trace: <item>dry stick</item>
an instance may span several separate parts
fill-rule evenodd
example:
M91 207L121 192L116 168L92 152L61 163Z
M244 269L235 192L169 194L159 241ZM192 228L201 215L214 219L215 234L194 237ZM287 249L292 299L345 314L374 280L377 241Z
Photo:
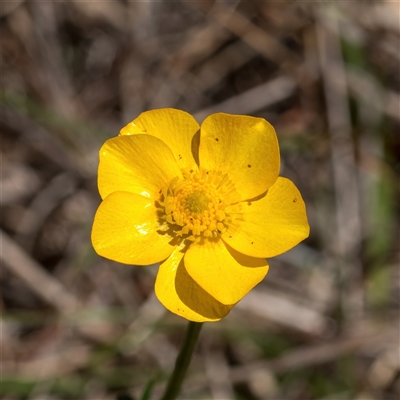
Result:
M2 264L6 266L22 280L41 298L47 303L52 305L62 313L67 313L76 310L79 305L78 300L64 288L62 284L44 270L44 268L35 261L17 244L6 234L0 230L0 242L1 246L0 257Z
M351 124L348 105L348 100L345 68L341 53L339 27L335 13L330 13L329 17L321 12L318 16L317 33L321 67L327 106L327 114L331 143L333 177L336 200L336 250L338 257L340 280L342 286L341 291L341 303L344 316L348 321L355 317L361 317L363 310L363 295L361 289L361 268L356 256L356 251L361 239L360 224L358 184L351 133ZM329 30L324 27L329 26Z
M16 232L22 236L29 236L29 246L25 246L28 250L28 252L33 249L34 240L38 231L43 224L45 220L59 205L62 200L73 193L76 189L77 184L76 179L70 172L63 172L48 182L46 186L41 190L37 192L31 201L29 206L23 214L16 226Z
M69 317L80 308L81 304L60 282L51 275L39 264L34 260L16 243L5 233L0 230L0 258L1 264L7 267L31 288L31 290L35 293L47 303L55 308L64 316ZM112 326L108 324L102 324L101 326L87 325L77 327L78 332L85 337L98 342L108 342L114 335L114 330Z
M230 35L218 25L208 23L205 27L202 27L191 34L186 40L182 47L161 66L161 69L165 71L165 76L164 80L151 100L151 107L155 108L171 104L171 99L175 100L180 96L179 90L181 86L180 82L186 73L190 75L188 71L197 64L206 59L217 50L217 48L227 41Z
M283 69L294 70L294 66L298 66L301 60L297 54L283 45L275 38L262 29L253 24L249 19L232 8L221 3L215 4L210 10L207 3L195 2L196 6L208 12L208 16L213 19L226 29L240 38L251 47L264 56L281 65Z
M192 79L190 83L200 90L200 89L204 92L214 87L231 73L245 65L257 56L259 53L242 41L238 40L228 45L214 54L196 69L196 73L192 75ZM186 89L189 90L190 86Z
M163 94L160 98L155 97L152 103L161 105L167 101L165 96L168 96L168 102L172 102L180 96L184 98L197 98L201 104L200 98L206 97L205 92L216 85L233 71L237 70L259 54L242 41L237 41L211 55L211 58L207 59L208 53L204 55L205 62L196 68L195 72L186 71L181 75L177 74L164 84Z
M209 114L217 112L225 112L245 114L251 114L261 109L283 100L290 96L294 91L296 87L295 82L290 78L282 76L249 90L218 104L195 113L195 118L200 122Z

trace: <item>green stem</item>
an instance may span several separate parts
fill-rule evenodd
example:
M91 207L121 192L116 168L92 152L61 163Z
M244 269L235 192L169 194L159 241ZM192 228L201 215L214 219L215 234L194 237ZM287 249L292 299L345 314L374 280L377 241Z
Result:
M202 326L202 323L193 322L189 321L189 323L181 350L176 360L174 370L169 380L167 387L163 396L160 400L175 400L180 392L181 386L185 376L192 357L193 351L197 342L198 337Z

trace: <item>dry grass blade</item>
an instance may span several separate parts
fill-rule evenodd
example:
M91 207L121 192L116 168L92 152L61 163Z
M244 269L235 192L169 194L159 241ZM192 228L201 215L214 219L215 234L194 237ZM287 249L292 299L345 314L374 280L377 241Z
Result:
M315 336L322 336L325 334L330 334L333 328L332 321L327 318L319 312L308 307L295 302L283 295L274 293L270 291L266 292L259 290L252 290L241 302L237 304L236 308L250 316L255 316L299 332L306 335Z
M243 367L236 367L231 370L231 379L236 382L246 380L246 375L250 374L254 371L265 369L277 374L293 369L323 364L348 354L356 352L371 351L371 345L375 346L373 351L378 353L390 343L396 343L396 332L392 330L391 332L380 333L368 336L340 339L320 345L295 349L286 353L279 357L270 361Z
M237 114L245 113L246 114L254 114L259 110L277 103L289 97L295 90L296 86L293 80L287 77L280 77L256 87L204 110L198 112L194 115L198 121L202 121L207 115L217 112L223 112Z
M91 350L89 346L85 345L76 345L62 351L54 351L49 354L39 355L36 359L9 365L7 362L3 364L3 371L7 376L18 371L25 378L31 378L38 379L40 375L41 380L51 379L57 377L67 374L80 368L85 366L89 360Z
M225 28L239 37L246 43L264 56L280 64L284 67L290 65L297 65L301 62L297 54L293 52L283 45L275 38L264 30L258 27L247 18L235 10L221 2L214 5L211 9L207 9L207 3L194 3L208 12L208 17L212 19Z
M362 315L363 311L363 295L361 289L361 267L356 258L356 251L361 239L360 202L358 188L358 181L352 141L350 113L347 105L348 99L345 67L340 48L340 35L336 13L329 7L323 7L319 15L319 22L317 26L317 33L321 62L321 67L327 106L327 114L331 143L333 179L337 206L336 211L336 249L339 259L341 281L344 286L342 294L342 303L343 311L349 320Z

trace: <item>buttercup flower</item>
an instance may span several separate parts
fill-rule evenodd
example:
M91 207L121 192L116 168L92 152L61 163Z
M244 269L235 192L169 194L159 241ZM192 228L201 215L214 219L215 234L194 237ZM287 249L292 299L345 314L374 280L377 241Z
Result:
M304 202L298 190L290 180L278 176L280 165L279 148L274 128L265 119L220 113L211 115L200 126L190 114L176 109L160 109L145 112L122 129L118 137L107 140L100 150L98 185L102 201L95 216L92 233L92 244L99 255L125 264L148 265L161 262L154 287L157 297L167 309L189 320L198 322L218 320L227 315L233 306L264 278L268 271L267 259L290 249L308 236L309 230Z

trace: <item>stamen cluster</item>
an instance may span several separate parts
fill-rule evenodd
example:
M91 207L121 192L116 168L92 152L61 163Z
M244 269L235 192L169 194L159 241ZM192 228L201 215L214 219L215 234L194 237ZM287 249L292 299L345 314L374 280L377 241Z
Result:
M203 170L199 172L185 171L183 179L175 178L163 192L163 201L165 220L174 230L176 235L182 236L186 239L193 241L202 237L207 238L215 237L220 234L226 231L231 218L226 212L227 206L233 201L238 201L234 186L226 177L219 173Z

